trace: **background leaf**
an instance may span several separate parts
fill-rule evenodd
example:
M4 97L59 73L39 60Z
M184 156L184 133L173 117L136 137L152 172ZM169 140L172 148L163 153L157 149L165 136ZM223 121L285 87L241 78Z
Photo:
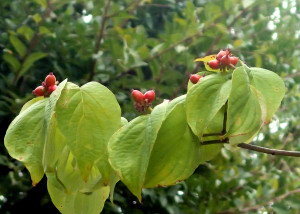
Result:
M11 35L9 38L11 43L20 56L21 57L25 56L26 52L26 48L24 44L15 36Z

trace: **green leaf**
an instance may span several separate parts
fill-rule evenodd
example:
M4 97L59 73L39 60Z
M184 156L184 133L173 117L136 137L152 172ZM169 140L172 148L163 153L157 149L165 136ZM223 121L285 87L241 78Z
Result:
M122 117L121 118L121 126L123 126L127 124L128 124L128 120L126 118Z
M45 98L43 97L38 97L34 98L24 104L20 112L20 114L32 105L37 102Z
M41 160L42 160L43 146L43 121L45 110L45 105L48 99L43 99L33 104L21 113L13 120L8 129L5 136L4 142L7 149L10 155L17 160L22 161L31 174L33 185L36 185L43 177L44 173Z
M28 69L30 69L34 63L40 59L45 57L46 56L48 55L46 53L38 52L33 52L35 53L31 53L26 59L20 72L21 75L24 75Z
M50 123L45 123L46 133L44 139L44 144L42 161L43 167L45 172L55 172L56 165L58 160L60 157L65 146L65 138L61 133L57 126L57 123L56 118L54 113L49 122Z
M44 144L42 164L45 172L51 172L55 170L57 161L62 153L62 150L65 146L65 141L64 137L58 128L57 123L55 109L56 104L61 95L62 91L66 86L68 80L66 79L60 83L55 91L51 95L48 99L48 101L45 106L45 110L43 134L43 140Z
M252 76L253 76L251 83L263 96L266 102L267 111L266 122L267 123L269 123L273 115L277 110L278 109L283 98L286 90L283 80L275 73L271 71L265 69L259 68L250 68Z
M64 88L60 97L56 105L56 115L58 127L65 138L67 146L69 147L75 158L84 180L87 180L95 161L99 161L97 165L102 167L100 172L107 175L110 174L111 168L109 167L107 153L107 144L110 137L116 130L120 128L121 122L121 115L120 108L116 99L112 92L102 85L95 82L91 82L79 87L74 84L70 83ZM102 178L108 182L109 178Z
M224 137L229 137L230 144L233 145L244 142L245 143L250 142L255 135L261 127L266 117L266 108L264 103L264 99L260 92L253 87L250 83L250 79L247 73L242 66L233 71L232 80L232 90L228 100L227 127L227 132Z
M178 103L167 116L158 133L154 146L152 150L144 184L144 187L149 188L160 186L164 186L173 185L185 179L191 175L198 166L200 162L200 158L199 153L200 143L197 138L192 132L189 127L186 120L184 99L183 101Z
M21 65L18 59L11 54L5 53L4 52L3 58L6 62L10 64L14 72L15 72L19 69Z
M11 35L9 38L11 43L20 56L23 57L26 53L26 48L24 44L15 36Z
M32 38L34 34L34 32L31 28L26 25L21 26L20 29L19 27L17 31L20 35L21 34L25 37L27 41L30 41Z
M57 172L49 172L46 174L48 179L47 182L47 186L51 199L53 203L61 213L68 214L77 214L86 213L97 214L101 212L103 208L105 200L108 198L109 192L110 187L101 185L97 182L101 179L101 174L97 168L93 167L90 174L88 181L84 182L81 178L81 173L78 168L78 167L74 162L74 157L66 146L62 152L61 158L58 160L57 167Z
M186 103L186 108L187 120L189 125L195 134L201 140L203 134L205 130L208 126L217 113L227 101L231 88L231 81L221 74L213 74L200 79L200 81L192 87L190 89L187 94Z
M136 196L141 200L141 192L151 152L159 129L165 116L167 107L167 101L153 108L151 115L141 116L134 119L124 126L113 135L108 145L109 159L112 166L119 176L122 181L130 190Z

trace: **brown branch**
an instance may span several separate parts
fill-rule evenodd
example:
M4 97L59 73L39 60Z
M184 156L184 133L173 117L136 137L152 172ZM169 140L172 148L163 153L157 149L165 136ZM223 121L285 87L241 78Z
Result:
M20 68L16 71L16 74L13 81L13 84L17 84L16 83L20 77L21 72L23 68L25 62L28 57L33 49L35 48L38 43L39 35L39 29L40 27L44 22L50 15L52 11L53 10L52 5L50 0L47 1L47 6L45 9L40 22L38 23L37 28L37 29L34 34L32 38L29 43L29 45L24 56L21 59L21 64Z
M237 145L237 146L241 148L258 152L269 154L273 155L286 156L300 157L300 152L295 151L279 150L275 149L271 149L254 145L251 144L241 143Z
M218 136L222 136L224 134L220 133L209 133L207 134L203 134L203 137Z
M215 140L205 141L201 143L201 145L205 145L220 144L227 144L228 143L228 139L223 140L225 141L217 140Z
M249 150L259 152L273 155L284 156L300 157L300 152L298 151L280 150L267 148L265 147L261 147L256 145L243 143L241 143L237 145L238 147ZM227 138L223 139L225 140L219 140L205 141L201 143L201 145L220 144L224 144L228 143L229 139Z
M106 3L102 20L101 25L97 39L96 45L95 54L99 54L98 53L100 49L102 39L103 39L105 27L106 26L106 22L108 18L107 14L109 9L111 0L107 0ZM89 79L89 81L92 81L96 73L96 71L97 59L95 58L92 63L92 67Z

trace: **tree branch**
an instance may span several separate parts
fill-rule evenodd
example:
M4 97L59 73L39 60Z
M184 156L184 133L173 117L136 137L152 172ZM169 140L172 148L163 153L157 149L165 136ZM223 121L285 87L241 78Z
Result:
M286 156L300 157L300 152L296 151L279 150L275 149L271 149L254 145L251 144L241 143L237 145L237 146L241 148L258 152L269 154L273 155Z
M97 39L96 45L95 54L99 54L98 53L100 49L102 39L103 39L105 27L106 26L106 22L108 18L108 16L107 16L110 5L111 0L107 0L106 3L102 20L101 25ZM92 81L96 73L96 71L97 59L95 58L92 63L92 67L89 79L89 81Z
M237 145L238 147L249 150L259 152L273 155L284 156L300 157L300 152L298 151L294 151L282 150L272 149L251 144L241 143ZM223 140L217 140L205 141L200 144L202 145L221 144L225 144L229 142L229 140L230 139L226 138ZM218 136L218 134L216 133L212 133L215 135L211 135L207 134L206 136Z

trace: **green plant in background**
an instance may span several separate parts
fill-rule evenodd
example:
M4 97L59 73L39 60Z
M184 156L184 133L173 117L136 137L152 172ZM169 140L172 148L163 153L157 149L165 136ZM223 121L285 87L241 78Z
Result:
M134 88L144 92L149 89L154 89L158 98L152 102L154 106L166 99L173 99L185 93L189 75L202 70L202 63L195 64L190 60L197 56L207 56L225 46L234 49L234 54L249 65L274 71L283 79L288 90L282 103L269 125L262 127L250 145L260 144L270 148L299 151L299 95L299 53L297 49L299 42L298 19L299 7L297 1L272 1L268 2L236 0L216 1L124 1L95 1L91 0L61 1L37 1L3 0L0 4L0 75L0 120L3 127L0 131L3 137L9 124L18 113L23 105L32 98L31 91L48 73L54 72L60 80L67 78L78 85L94 80L109 88L115 95L122 110L122 116L131 120L137 116L130 101L130 89ZM143 203L139 204L120 181L116 186L114 197L115 206L107 201L102 213L226 213L259 212L296 213L299 208L299 161L295 158L281 158L260 154L251 154L244 150L228 152L224 147L216 158L199 166L188 179L173 186L164 188L146 189L142 191ZM10 158L2 142L0 149L0 213L16 213L27 210L31 212L55 212L46 191L46 179L42 180L35 188L31 187L29 175L21 163ZM215 140L217 136L208 136L206 140ZM220 110L217 115L222 120L222 114ZM193 86L189 81L189 88Z

